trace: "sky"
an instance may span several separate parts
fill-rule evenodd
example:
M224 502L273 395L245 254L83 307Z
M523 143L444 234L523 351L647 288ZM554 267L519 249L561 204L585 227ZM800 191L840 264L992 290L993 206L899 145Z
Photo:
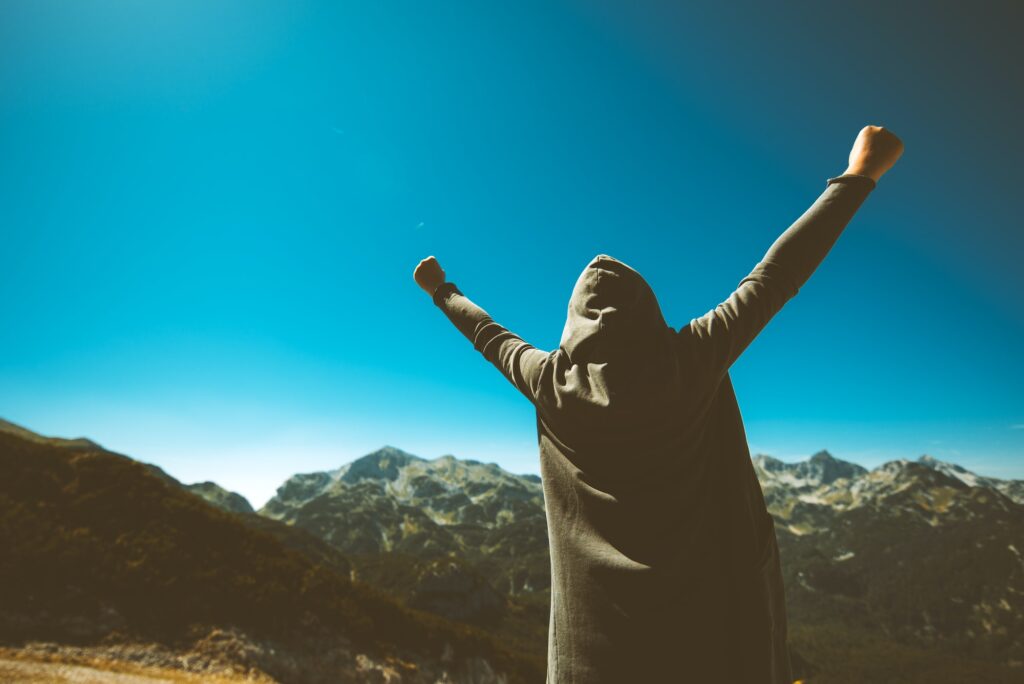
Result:
M845 168L853 141L863 125L885 125L905 142L904 156L879 183L815 274L730 370L752 451L798 461L821 449L867 466L929 454L991 476L1024 478L1024 287L1020 278L1024 231L1020 217L1024 56L1017 40L1024 13L1020 3L418 2L9 2L0 8L0 416L46 435L87 436L115 451L158 465L185 482L213 480L261 505L290 474L333 468L388 444L429 459L448 454L499 464L515 473L539 472L533 408L469 343L411 279L418 260L433 254L459 289L502 324L543 350L557 348L575 278L595 254L609 253L640 271L654 288L669 325L679 328L723 302L774 241Z

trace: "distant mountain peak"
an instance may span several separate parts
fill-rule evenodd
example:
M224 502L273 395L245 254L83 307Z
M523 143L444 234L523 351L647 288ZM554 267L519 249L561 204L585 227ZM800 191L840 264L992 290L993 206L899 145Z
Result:
M392 445L384 445L366 456L394 457L418 459L419 460L423 460L421 458Z
M939 470L947 471L947 470L959 473L971 473L967 469L960 465L940 460L935 458L928 454L924 454L917 459L917 462L928 467Z
M803 472L808 479L819 484L830 484L841 478L851 478L867 473L866 469L856 464L836 458L824 449L812 455L804 465Z
M246 498L235 492L226 490L214 482L207 481L184 486L187 490L200 496L210 503L224 510L237 513L254 513L254 510Z
M259 512L263 515L306 528L346 551L447 552L483 543L489 548L501 541L495 530L511 525L530 538L546 538L546 522L540 477L514 475L496 464L460 459L448 454L429 460L393 448L378 450L331 472L292 475Z
M338 472L340 480L347 483L353 483L367 479L393 481L397 479L402 468L414 462L425 461L419 457L392 446L385 446L342 467Z
M764 487L772 488L777 487L806 494L820 487L830 485L841 479L853 480L865 474L867 470L856 464L835 458L828 450L820 450L805 460L793 463L788 463L767 455L759 454L752 459Z
M772 472L782 470L786 468L786 464L781 460L769 455L759 453L752 457L752 461L763 470Z
M823 449L815 453L811 456L809 460L813 462L824 462L837 461L840 459L837 459L833 456L828 451Z

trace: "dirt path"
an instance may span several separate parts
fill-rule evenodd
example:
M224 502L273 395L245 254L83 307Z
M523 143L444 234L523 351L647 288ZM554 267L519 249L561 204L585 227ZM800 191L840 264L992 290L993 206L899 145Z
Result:
M77 664L50 662L0 656L0 682L23 684L196 684L204 682L212 684L237 684L241 682L254 681L242 677L234 678L219 676L200 675L160 668L133 667L128 672L123 665L111 665L118 670L106 669L101 665L95 667Z

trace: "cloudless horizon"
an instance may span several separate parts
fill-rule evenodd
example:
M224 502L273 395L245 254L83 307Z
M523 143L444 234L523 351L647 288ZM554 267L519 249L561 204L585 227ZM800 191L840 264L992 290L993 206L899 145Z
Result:
M1024 478L1024 293L1019 274L1024 235L1020 212L1022 4L771 4L576 2L473 3L15 2L0 4L0 288L6 324L0 327L0 416L42 434L89 438L189 482L213 480L261 505L290 474L336 468L387 443L427 459L447 454L498 464L516 473L538 473L534 410L450 323L411 278L418 260L433 254L460 289L499 322L542 349L557 347L573 283L594 254L610 253L637 269L652 284L669 324L678 329L724 300L776 239L845 168L851 145L863 125L884 125L905 141L905 155L879 183L818 270L731 369L751 451L797 461L821 449L866 466L928 454L994 477Z

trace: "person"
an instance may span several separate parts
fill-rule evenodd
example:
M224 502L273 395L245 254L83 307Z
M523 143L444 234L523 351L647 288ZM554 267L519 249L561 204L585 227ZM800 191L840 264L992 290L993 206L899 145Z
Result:
M463 335L534 405L550 547L551 587L547 666L548 683L706 682L791 684L786 615L777 538L752 464L729 368L769 321L812 275L860 206L903 152L903 142L883 126L865 126L857 135L844 173L827 179L823 193L773 244L730 296L712 310L676 330L666 324L653 290L635 269L608 254L597 254L580 273L571 295L558 350L539 350L496 322L449 280L435 257L424 258L414 269L414 278Z

